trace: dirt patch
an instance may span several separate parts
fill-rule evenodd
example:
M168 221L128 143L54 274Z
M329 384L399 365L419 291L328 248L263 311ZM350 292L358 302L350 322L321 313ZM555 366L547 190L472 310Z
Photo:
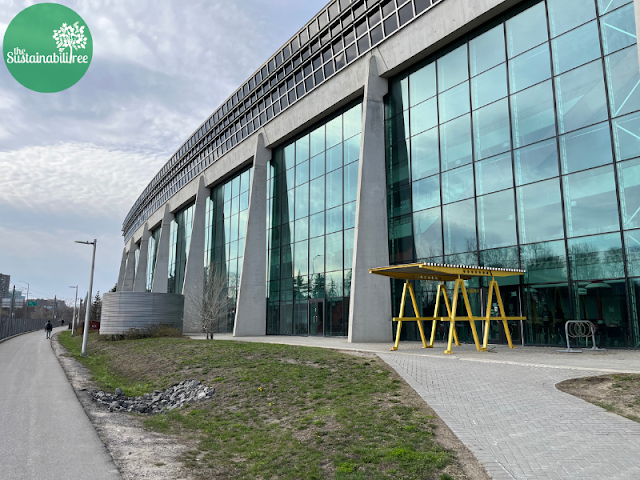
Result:
M141 417L133 415L107 412L91 398L89 391L98 387L91 379L91 374L85 367L67 354L65 349L60 345L56 334L52 338L51 345L67 377L92 424L112 457L122 476L126 480L142 479L173 480L189 480L193 478L185 468L180 459L185 452L194 448L195 443L183 438L178 443L174 437L144 430Z
M567 380L556 385L559 390L571 394L605 409L640 423L640 374L611 374Z

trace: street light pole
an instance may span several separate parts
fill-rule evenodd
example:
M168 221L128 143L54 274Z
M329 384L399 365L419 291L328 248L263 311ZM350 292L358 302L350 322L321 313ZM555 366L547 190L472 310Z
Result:
M97 243L97 238L93 242L85 241L75 241L75 243L87 244L88 245L93 245L93 250L91 270L89 283L88 298L85 307L86 312L85 317L81 355L84 357L87 357L86 349L88 337L90 310L91 303L90 300L92 297L92 288L94 272L95 259L95 255Z
M26 301L25 312L25 316L28 320L29 316L28 314L29 298L29 293L30 285L29 283L24 281L20 281L20 283L24 283L27 284L27 290Z
M72 328L71 337L75 336L74 335L74 331L76 315L77 296L78 290L78 285L74 286L70 286L69 288L75 288L75 294L74 307L73 314L71 322L71 330Z

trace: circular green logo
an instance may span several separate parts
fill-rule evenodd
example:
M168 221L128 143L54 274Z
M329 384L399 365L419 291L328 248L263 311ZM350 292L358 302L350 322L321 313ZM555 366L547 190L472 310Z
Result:
M22 85L37 92L47 93L58 92L69 88L81 79L89 67L93 52L93 43L89 29L83 19L70 8L54 3L41 3L29 7L20 12L11 22L5 32L3 43L3 55L6 66L13 77Z

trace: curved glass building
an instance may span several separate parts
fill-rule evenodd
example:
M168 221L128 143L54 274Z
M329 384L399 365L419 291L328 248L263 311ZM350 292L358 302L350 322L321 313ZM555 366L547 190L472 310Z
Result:
M640 78L636 26L640 0L546 0L525 2L497 0L333 0L269 59L179 148L141 194L122 224L125 242L117 290L180 293L185 296L185 330L198 323L188 304L202 302L204 273L213 265L222 273L235 308L218 329L240 336L266 334L346 336L352 341L391 341L393 314L399 307L402 284L369 274L369 268L420 261L526 269L526 275L500 280L508 316L527 316L522 328L513 324L513 339L532 345L562 345L565 320L586 318L597 326L597 341L605 347L640 347ZM436 295L432 282L414 282L421 315L432 313ZM467 285L474 314L485 314L488 285L476 280ZM498 327L489 333L492 342L504 342ZM458 327L462 338L470 336L464 321ZM410 325L402 336L418 338Z

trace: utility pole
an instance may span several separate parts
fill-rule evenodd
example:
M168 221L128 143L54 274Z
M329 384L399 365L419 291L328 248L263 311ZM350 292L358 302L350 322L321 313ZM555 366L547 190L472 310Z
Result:
M25 318L27 319L29 318L28 311L29 295L30 285L28 282L20 281L20 283L24 283L27 284L27 290L26 299L25 314Z
M57 297L58 296L54 295L53 315L53 324L56 325L57 311Z
M97 238L93 242L83 241L77 241L74 243L80 243L89 245L93 245L93 249L91 270L89 284L89 288L85 307L86 311L85 316L85 322L84 326L82 347L81 356L87 357L86 349L88 337L90 309L92 292L92 288L94 272L95 260L95 255L97 243Z
M75 336L74 335L74 331L76 314L77 295L78 291L78 285L74 286L76 287L71 286L68 288L75 288L75 295L74 306L73 315L71 321L71 328L72 332L71 333L71 337Z
M9 316L12 320L14 317L15 297L15 286L14 284L13 288L10 306L10 314Z

